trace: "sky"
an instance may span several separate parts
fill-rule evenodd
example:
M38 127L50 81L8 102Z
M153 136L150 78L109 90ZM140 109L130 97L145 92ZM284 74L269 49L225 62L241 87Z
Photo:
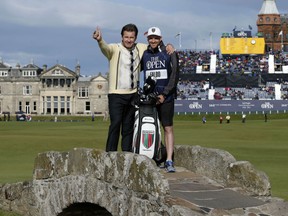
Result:
M99 49L97 42L92 39L92 34L98 25L101 29L104 40L108 43L116 43L121 42L121 28L128 23L135 23L140 31L136 42L147 43L144 33L149 27L156 26L161 29L164 43L171 43L177 50L182 49L211 49L215 50L219 49L219 43L222 33L231 33L236 26L238 30L249 30L248 25L252 26L252 32L254 36L257 32L256 20L264 0L160 0L47 0L0 0L1 11L0 16L0 61L13 67L18 63L22 67L28 64L33 63L41 68L45 64L49 68L57 64L63 65L74 71L76 66L79 62L82 76L94 76L107 73L109 66L108 62ZM275 0L279 13L288 13L288 7L287 0ZM182 36L175 36L180 32Z

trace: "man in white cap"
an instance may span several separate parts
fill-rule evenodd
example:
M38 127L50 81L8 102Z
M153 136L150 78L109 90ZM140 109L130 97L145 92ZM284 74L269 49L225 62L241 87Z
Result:
M166 48L162 40L162 36L161 31L158 27L152 27L148 29L147 38L149 45L147 49L144 53L142 59L142 65L144 73L144 80L150 76L153 76L157 78L156 88L155 91L158 95L158 101L157 108L159 119L164 129L164 136L167 153L167 159L165 163L165 167L168 172L175 172L174 164L173 160L174 144L173 117L174 117L174 99L176 96L177 85L179 78L179 65L177 53L175 52L169 55L166 50Z

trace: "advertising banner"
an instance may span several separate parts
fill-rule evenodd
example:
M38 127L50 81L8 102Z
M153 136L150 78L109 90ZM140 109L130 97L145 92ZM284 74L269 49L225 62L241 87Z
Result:
M233 31L233 36L237 38L248 37L252 37L252 35L251 31Z
M204 112L212 113L213 112L256 112L256 111L260 112L278 111L288 110L288 100L175 100L175 112L178 113Z

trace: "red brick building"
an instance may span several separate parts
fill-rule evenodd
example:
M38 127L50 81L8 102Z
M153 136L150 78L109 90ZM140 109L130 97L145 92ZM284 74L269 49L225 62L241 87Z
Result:
M257 23L258 31L259 35L262 35L265 39L265 50L268 51L272 50L273 51L283 51L288 52L288 33L287 29L288 21L288 14L280 14L278 11L275 0L264 0L262 6L262 7L258 15Z

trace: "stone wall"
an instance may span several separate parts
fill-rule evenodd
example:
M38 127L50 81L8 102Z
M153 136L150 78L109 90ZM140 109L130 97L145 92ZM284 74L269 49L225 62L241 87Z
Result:
M0 185L0 209L16 212L21 215L42 216L66 215L62 211L76 204L95 204L101 211L105 210L112 215L172 215L203 215L181 206L170 204L169 184L153 161L144 156L132 154L133 153L111 152L107 153L99 150L91 149L74 149L68 152L49 152L41 153L36 157L32 181ZM224 151L214 149L202 148L198 146L175 146L175 159L176 165L208 177L226 187L238 187L242 192L255 195L270 196L270 184L267 176L263 173L256 170L247 162L237 162L232 155Z

